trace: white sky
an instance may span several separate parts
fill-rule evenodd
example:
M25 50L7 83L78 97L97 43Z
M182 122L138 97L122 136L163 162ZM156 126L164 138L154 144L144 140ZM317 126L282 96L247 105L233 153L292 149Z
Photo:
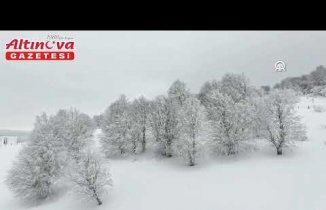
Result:
M202 84L208 80L221 78L227 72L239 73L244 72L254 85L273 84L288 76L297 76L308 73L313 70L319 65L325 65L326 59L326 32L291 32L271 31L267 32L231 31L106 31L70 32L60 31L56 32L46 31L21 32L15 31L7 32L1 31L0 39L0 129L32 129L35 117L43 112L54 113L60 108L76 107L81 111L91 115L102 113L106 107L122 93L131 98L142 94L150 98L159 94L164 94L172 82L178 78L187 83L192 92L198 92ZM5 43L15 38L23 38L36 41L45 41L49 34L74 37L76 52L76 61L9 61L4 60ZM287 73L275 73L273 64L278 60L284 60L287 65Z

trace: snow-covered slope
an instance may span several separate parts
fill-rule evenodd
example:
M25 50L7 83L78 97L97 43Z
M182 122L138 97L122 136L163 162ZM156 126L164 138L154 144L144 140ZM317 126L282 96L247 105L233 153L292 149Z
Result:
M277 156L274 148L266 144L262 144L260 150L245 156L231 159L225 159L217 158L198 165L194 167L188 167L173 159L158 159L148 154L144 157L140 157L135 160L128 159L122 160L110 160L108 164L112 175L114 187L104 201L103 205L99 207L91 203L86 204L78 199L71 193L64 193L51 200L37 206L28 207L15 199L3 182L7 171L21 146L0 146L0 210L39 209L45 210L100 209L123 210L178 210L182 209L191 210L296 210L326 210L326 112L315 112L312 108L312 99L302 98L297 110L302 116L307 128L308 142L297 142L297 147L290 151L286 149L283 156ZM326 99L315 99L314 103L326 107Z

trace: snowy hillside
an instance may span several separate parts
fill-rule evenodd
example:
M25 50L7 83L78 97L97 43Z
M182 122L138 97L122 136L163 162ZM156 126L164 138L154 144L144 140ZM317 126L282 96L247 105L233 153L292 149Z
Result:
M193 167L188 167L174 159L160 159L151 154L146 154L135 159L115 159L108 161L113 181L113 187L105 199L102 206L96 206L91 203L86 203L77 199L74 194L68 192L38 205L27 206L14 197L5 184L4 180L15 156L23 146L15 145L0 146L0 210L9 210L31 209L44 210L100 209L123 210L178 210L182 209L189 210L270 210L322 210L326 208L326 112L313 110L313 105L326 108L326 99L312 99L302 98L297 108L307 129L308 141L297 143L297 147L287 151L281 156L275 155L275 148L263 142L259 150L244 156L233 158L218 158L210 160Z

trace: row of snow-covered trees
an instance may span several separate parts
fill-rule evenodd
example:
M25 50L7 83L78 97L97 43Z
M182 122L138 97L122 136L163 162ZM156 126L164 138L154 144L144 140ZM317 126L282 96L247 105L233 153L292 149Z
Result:
M190 166L195 164L195 160L196 152L201 143L197 142L204 127L205 119L205 110L198 99L188 91L185 84L177 80L171 87L168 92L168 96L159 96L153 101L146 100L143 96L131 102L123 95L116 101L110 105L101 118L101 127L103 132L103 136L101 140L104 153L108 156L119 156L132 153L133 154L145 152L148 142L148 136L151 136L154 141L159 152L166 157L170 157L175 153L188 158Z
M165 95L158 96L153 100L146 100L143 96L131 102L123 95L116 101L109 106L105 113L95 118L103 133L101 140L103 151L109 157L141 153L146 150L148 142L154 143L156 150L166 157L177 156L183 158L191 166L196 164L197 157L204 151L224 155L235 155L253 147L254 138L261 137L274 144L278 155L282 154L283 147L289 145L295 140L305 140L305 131L295 111L294 106L298 101L295 92L288 90L273 90L267 94L250 86L248 79L242 74L227 74L219 81L205 82L199 94L192 94L183 82L178 80L173 83Z
M326 96L326 69L325 67L321 65L322 66L318 66L315 70L308 74L297 77L289 77L284 79L279 83L274 86L274 88L284 89L286 88L290 88L300 92L304 94L309 94L322 96Z
M54 190L62 180L69 180L72 186L79 192L96 201L98 205L102 204L102 197L107 186L111 184L110 174L105 170L95 152L90 151L95 125L101 127L102 131L101 144L104 154L108 157L121 156L144 153L148 148L153 148L165 157L177 156L181 158L190 166L197 164L199 156L204 153L211 153L230 156L246 151L252 148L255 138L262 138L268 141L275 147L277 154L281 155L284 147L290 145L293 141L305 139L305 132L296 113L294 107L298 99L292 90L273 90L267 93L257 90L250 85L248 79L243 75L227 74L219 81L206 82L201 89L199 94L192 94L184 83L178 80L174 82L168 90L166 95L160 95L151 101L143 97L130 101L123 95L109 106L104 114L96 116L93 121L88 115L81 113L74 109L66 110L60 110L54 115L49 116L44 114L36 118L35 126L29 141L19 154L17 159L8 174L7 183L16 196L30 200L46 199L52 195Z
M81 113L74 109L68 110L59 110L56 115L50 116L43 114L36 118L35 126L29 141L19 154L17 159L9 172L7 179L7 183L10 189L14 192L16 196L28 200L43 200L53 195L53 190L61 179L68 179L73 187L76 191L88 196L88 198L94 199L99 205L102 203L100 197L104 191L106 185L110 185L111 180L107 171L102 167L99 159L95 153L89 149L88 145L91 143L94 126L92 120L88 115Z

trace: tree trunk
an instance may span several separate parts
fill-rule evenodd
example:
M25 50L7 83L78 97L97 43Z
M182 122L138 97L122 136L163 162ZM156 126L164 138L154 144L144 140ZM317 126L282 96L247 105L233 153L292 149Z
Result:
M146 128L143 128L143 130L142 135L143 133L142 140L142 152L145 152L146 146Z
M191 166L194 166L195 164L195 163L194 159L191 155L189 159L189 164L187 165Z
M227 148L227 155L231 156L236 154L235 147L234 143L230 142L226 144Z
M196 149L195 151L196 147L195 149L196 145L194 140L195 138L194 136L193 138L191 151L189 151L189 155L190 159L189 158L190 162L189 160L189 166L193 166L195 165L195 161Z
M102 204L102 202L97 196L96 198L97 204L100 205Z
M165 155L166 153L166 157L172 157L172 147L171 149L172 145L172 140L168 140L167 142L166 149L165 147L166 151Z
M98 195L95 189L93 188L92 187L93 195L94 196L96 200L98 205L101 205L102 203L102 202L98 196Z
M277 155L282 155L282 148L277 148Z
M132 151L134 155L136 152L137 146L136 141L133 141Z

